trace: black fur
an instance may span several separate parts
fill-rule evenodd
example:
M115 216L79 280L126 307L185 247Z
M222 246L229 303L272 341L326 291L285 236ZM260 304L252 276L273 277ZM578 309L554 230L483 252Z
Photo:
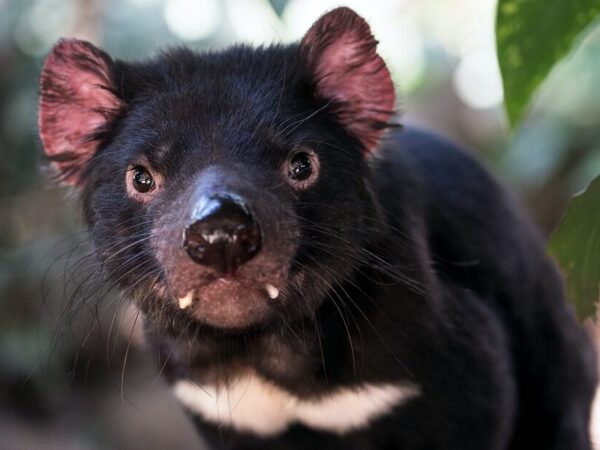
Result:
M583 332L566 306L558 271L545 255L543 243L517 204L475 160L452 144L425 132L411 129L393 131L374 155L365 156L360 140L339 123L335 110L313 95L314 81L296 45L253 48L240 46L219 53L197 54L182 48L169 51L148 62L111 64L114 91L126 107L102 131L100 146L80 177L83 185L83 206L99 258L105 263L111 281L118 284L136 300L145 314L150 343L161 355L171 381L186 377L201 382L209 377L233 377L240 369L250 368L262 377L302 398L320 397L339 386L354 386L363 382L417 382L423 394L365 428L340 437L295 425L279 436L266 439L194 419L207 440L215 449L539 449L590 450L587 426L595 382L594 355ZM265 253L272 263L273 275L285 280L281 301L246 326L222 329L178 309L168 271L180 271L174 278L210 277L192 263L180 261L177 239L184 224L180 212L187 210L192 189L203 182L203 170L213 166L220 181L209 185L206 190L231 189L241 193L255 209L265 231ZM315 185L295 191L285 182L281 169L292 151L300 147L310 147L319 157L321 169ZM127 197L125 174L132 163L145 160L164 180L157 196L144 204Z

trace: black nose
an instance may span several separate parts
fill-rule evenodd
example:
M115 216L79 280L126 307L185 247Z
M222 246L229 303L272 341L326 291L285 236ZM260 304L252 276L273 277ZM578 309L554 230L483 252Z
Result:
M214 196L203 201L194 215L196 221L192 223L185 229L183 246L190 258L196 263L210 267L223 274L234 274L237 268L251 259L260 251L262 240L260 226L249 207L241 199L230 196Z

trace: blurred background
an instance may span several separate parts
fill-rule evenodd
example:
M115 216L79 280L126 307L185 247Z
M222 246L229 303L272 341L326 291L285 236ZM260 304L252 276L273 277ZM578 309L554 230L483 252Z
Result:
M595 81L600 80L600 26L587 35L573 55L553 72L519 130L509 133L502 107L503 93L495 52L495 0L348 0L344 2L317 0L0 0L0 449L165 449L202 448L196 435L157 374L156 366L145 355L136 313L126 308L114 293L95 290L85 282L96 266L90 259L76 200L67 190L54 187L45 175L36 126L38 77L45 55L61 35L88 39L116 57L127 59L145 58L164 46L184 44L199 50L218 49L239 41L260 44L297 41L319 15L334 6L349 5L368 20L380 44L379 50L392 71L401 98L402 122L422 125L438 131L468 146L492 167L504 181L520 193L542 231L547 234L556 225L570 196L600 172L600 92ZM82 299L95 296L105 298L100 304Z

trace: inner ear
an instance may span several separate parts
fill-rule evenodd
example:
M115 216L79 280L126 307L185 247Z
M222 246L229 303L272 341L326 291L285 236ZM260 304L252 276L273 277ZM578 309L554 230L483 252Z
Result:
M58 169L61 180L71 184L79 184L81 180L80 176L89 159L96 153L100 137L124 106L116 92L113 81L115 63L106 53L87 42L74 39L64 39L57 43L46 59L41 76L39 110L39 132L46 155Z
M395 91L390 74L383 60L376 52L377 42L373 36L366 21L349 8L342 7L334 10L321 17L306 34L300 44L301 56L312 74L316 96L325 101L332 101L339 121L363 144L365 151L371 151L377 146L384 130L390 126L389 121L394 112Z

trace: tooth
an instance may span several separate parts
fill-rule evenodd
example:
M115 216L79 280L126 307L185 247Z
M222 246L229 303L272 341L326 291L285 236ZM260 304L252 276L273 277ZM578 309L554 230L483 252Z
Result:
M266 292L267 290L268 296L272 299L276 299L279 295L279 291L276 287L271 284L266 284L265 286Z
M192 304L193 296L193 290L190 290L185 296L178 299L180 309L184 309L191 305Z

